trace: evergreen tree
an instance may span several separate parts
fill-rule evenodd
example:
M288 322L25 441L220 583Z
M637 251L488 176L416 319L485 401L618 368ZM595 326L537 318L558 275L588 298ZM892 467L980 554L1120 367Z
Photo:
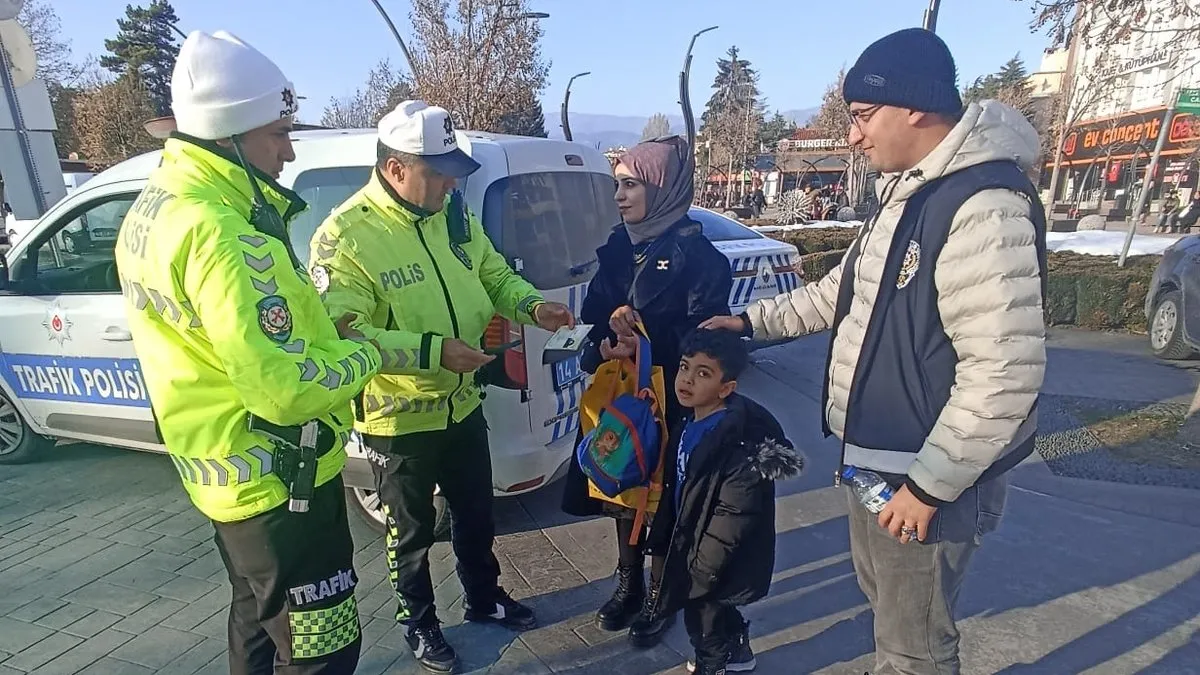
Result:
M701 128L716 123L718 118L732 110L744 113L748 105L757 109L761 118L761 107L757 85L757 74L748 60L739 58L740 50L735 46L731 46L727 52L728 58L718 60L718 70L711 88L715 90L710 98L701 119Z
M762 125L759 134L759 143L768 150L773 150L775 145L781 140L789 138L798 126L791 120L785 117L777 110L773 117Z
M149 96L156 114L160 116L170 115L170 79L179 50L178 37L173 27L179 20L169 0L151 0L149 7L127 5L125 18L117 21L119 31L115 39L105 40L105 47L109 54L101 57L100 62L103 67L119 75L129 74L137 77Z
M726 174L735 175L748 166L759 150L759 132L763 122L764 110L757 84L757 74L747 60L740 58L738 47L734 46L727 51L727 58L718 59L718 71L712 86L714 90L701 117L701 133L710 143L710 160L713 166L722 167ZM727 188L727 197L732 191L732 182Z
M522 136L546 138L548 135L545 129L544 113L540 102L532 99L529 104L516 111L503 115L498 122L497 129L499 133Z
M641 140L644 141L655 138L667 136L671 134L670 122L666 115L661 113L655 113L647 122L642 133Z
M1032 91L1028 81L1028 74L1024 63L1018 54L1005 63L998 72L979 77L962 92L963 103L971 103L989 99L999 100L1019 110L1033 120Z

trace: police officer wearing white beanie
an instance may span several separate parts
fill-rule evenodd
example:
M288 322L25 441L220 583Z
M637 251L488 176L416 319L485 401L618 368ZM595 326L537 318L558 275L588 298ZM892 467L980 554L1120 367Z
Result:
M148 388L162 437L194 505L214 523L215 539L233 589L228 628L230 675L335 675L355 671L362 637L353 587L357 584L341 474L352 417L351 401L378 372L382 360L377 347L368 340L341 339L288 244L287 221L306 208L299 196L276 182L285 163L295 159L290 138L297 101L293 85L271 60L232 34L190 33L179 52L171 84L176 131L164 146L162 160L123 224L117 258L135 348L146 372Z

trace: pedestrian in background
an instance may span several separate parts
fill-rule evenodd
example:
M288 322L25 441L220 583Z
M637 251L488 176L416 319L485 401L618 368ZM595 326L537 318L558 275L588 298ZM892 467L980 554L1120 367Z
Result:
M844 79L843 93L851 118L849 145L861 148L882 176L877 183L880 205L836 269L822 279L775 298L754 303L742 316L710 320L708 327L744 330L758 339L793 337L830 329L833 333L823 396L825 431L841 439L841 465L879 473L895 492L878 514L870 512L848 488L851 553L858 580L874 611L876 675L940 675L960 673L959 634L952 613L971 559L984 537L999 524L1007 493L1007 473L1033 451L1038 397L1046 362L1043 310L1046 269L1044 210L1024 171L1038 157L1039 137L1020 111L991 100L961 108L954 59L940 37L921 29L906 29L870 44Z

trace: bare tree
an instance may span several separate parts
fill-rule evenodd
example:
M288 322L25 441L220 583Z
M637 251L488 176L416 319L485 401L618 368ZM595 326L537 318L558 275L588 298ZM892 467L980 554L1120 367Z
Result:
M1080 60L1070 77L1064 78L1057 101L1054 105L1054 115L1048 123L1043 136L1043 150L1050 150L1046 159L1053 162L1049 188L1049 197L1046 201L1047 217L1050 217L1058 188L1064 151L1071 129L1081 121L1096 116L1096 111L1128 91L1129 86L1125 79L1110 75L1111 54L1105 50L1094 50ZM1046 143L1047 137L1055 139L1048 149Z
M37 59L37 75L49 84L70 85L80 74L81 70L72 60L72 54L69 41L62 37L60 20L53 8L44 0L27 0L17 17L17 21L29 34Z
M827 138L838 139L844 139L848 137L851 121L848 108L842 96L842 87L845 77L845 71L843 67L839 72L836 80L826 87L819 110L809 123L808 127L817 131Z
M405 100L413 98L413 90L410 82L400 73L392 67L389 59L383 59L370 70L365 85L357 90L351 95L339 98L332 98L324 110L320 122L324 126L336 128L370 128L376 126L380 118Z
M128 75L121 76L111 81L105 81L101 75L93 74L86 76L92 81L75 97L74 114L81 153L90 165L101 170L130 157L161 147L161 142L150 136L143 127L145 121L156 116L155 108L149 93L138 78Z
M1074 35L1087 47L1121 44L1138 34L1171 33L1167 44L1194 43L1200 35L1200 6L1193 0L1106 0L1099 2L1092 0L1024 0L1030 4L1034 16L1032 27L1048 32L1054 46L1066 45ZM1153 22L1152 18L1162 19L1163 23L1178 21L1175 28L1164 28L1162 23Z
M52 6L45 0L27 0L16 19L29 35L37 58L37 76L46 83L53 112L58 128L54 135L55 142L60 154L64 156L79 150L78 140L74 131L73 101L78 92L77 84L83 69L73 61L69 41L62 37L60 21Z
M535 20L526 17L528 6L526 0L414 0L410 15L417 35L413 52L418 97L452 111L457 115L460 126L479 131L498 131L502 121L515 113L525 111L544 89L549 71L549 62L543 59L539 45L543 32Z

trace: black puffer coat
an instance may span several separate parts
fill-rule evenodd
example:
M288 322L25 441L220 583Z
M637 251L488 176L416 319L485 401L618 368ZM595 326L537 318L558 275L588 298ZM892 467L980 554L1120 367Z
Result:
M624 226L616 226L607 243L597 250L598 270L590 284L580 312L580 322L594 325L589 337L591 343L582 356L583 369L592 373L603 362L598 346L606 337L615 343L615 336L609 327L610 315L621 306L630 305L640 314L652 345L653 363L663 368L668 426L674 426L681 414L674 392L674 381L679 362L682 338L710 317L730 314L728 303L732 288L732 276L729 260L703 235L700 223L684 218L648 246L644 262L636 264L634 248ZM572 515L590 516L601 514L601 503L589 497L586 477L573 460L564 481L563 510Z
M662 506L655 516L647 543L652 555L666 555L659 609L670 614L680 609L686 600L704 597L739 606L753 602L767 595L774 566L775 544L775 480L797 475L803 468L803 460L787 440L779 423L764 407L736 393L727 400L725 417L702 438L690 457L678 514L675 510L675 470L668 470ZM682 424L672 432L671 445L676 447L682 429Z

